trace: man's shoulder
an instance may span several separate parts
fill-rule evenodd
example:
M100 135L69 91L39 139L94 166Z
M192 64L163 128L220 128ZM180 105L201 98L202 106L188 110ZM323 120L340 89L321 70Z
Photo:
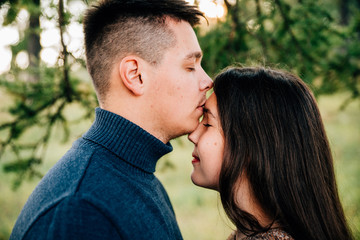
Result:
M45 213L58 204L63 199L74 194L80 185L92 156L95 150L95 148L87 146L81 143L81 139L74 143L72 147L48 172L41 180L28 199L20 214L14 227L13 231L20 236L24 234L37 218ZM13 239L17 239L15 236Z
M21 229L14 229L12 239L19 239L15 235L19 233L20 239L24 236L24 239L102 239L120 239L119 234L116 227L107 216L103 214L102 210L78 194L73 194L60 199L51 206L45 211L42 212L24 231Z

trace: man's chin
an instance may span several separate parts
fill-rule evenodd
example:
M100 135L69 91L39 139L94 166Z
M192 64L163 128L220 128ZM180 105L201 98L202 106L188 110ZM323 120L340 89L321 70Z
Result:
M192 124L191 126L187 126L187 127L182 129L182 131L179 131L175 133L174 134L171 138L172 139L173 139L183 136L190 134L194 131L195 131L199 123L195 123L197 124ZM180 129L179 127L178 130Z
M195 123L190 126L189 127L189 128L186 134L190 134L195 131L199 124L199 123L198 119Z

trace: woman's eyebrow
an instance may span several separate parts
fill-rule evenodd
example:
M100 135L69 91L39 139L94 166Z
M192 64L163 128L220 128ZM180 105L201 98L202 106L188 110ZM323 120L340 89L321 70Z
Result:
M216 118L214 114L209 110L211 109L209 109L205 107L204 106L203 111L204 113L209 114L214 118Z

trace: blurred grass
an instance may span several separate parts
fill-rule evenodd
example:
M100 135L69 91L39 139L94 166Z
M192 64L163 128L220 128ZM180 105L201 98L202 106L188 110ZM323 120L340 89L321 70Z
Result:
M319 99L319 103L320 109L328 136L334 159L335 170L340 197L350 226L356 239L360 239L360 106L359 102L353 102L343 111L338 111L343 101L348 96L342 95L337 95L335 96L327 96Z
M192 170L191 159L192 145L187 141L186 136L172 142L174 151L160 160L156 174L163 183L168 192L173 204L182 233L185 240L191 240L195 239L204 240L226 239L232 230L231 225L223 213L221 204L218 194L214 191L204 189L194 186L189 178ZM343 112L338 109L347 96L343 95L334 95L332 96L324 96L319 99L319 104L332 149L334 154L336 172L340 194L347 217L356 239L360 239L360 140L360 107L358 102L352 102ZM13 225L27 198L39 180L25 181L17 191L13 191L11 187L14 175L2 173L2 164L7 161L5 154L0 164L0 240L8 239ZM41 170L44 174L69 148L74 140L82 134L91 125L90 120L82 123L71 126L71 136L69 142L62 143L62 133L59 129L54 132L46 154L46 162L41 166ZM0 91L0 100L2 104L0 110L0 121L9 116L2 112L8 99ZM69 116L75 116L78 112L77 106L69 106L68 111ZM4 133L0 133L1 138Z

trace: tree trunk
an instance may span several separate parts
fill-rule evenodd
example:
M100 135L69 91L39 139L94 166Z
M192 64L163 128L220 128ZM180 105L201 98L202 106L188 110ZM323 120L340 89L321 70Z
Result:
M36 11L34 11L30 12L29 27L30 34L29 35L28 40L27 49L29 56L29 66L30 68L35 70L30 74L29 75L29 81L38 81L39 79L39 75L36 70L39 67L40 59L40 53L41 49L40 40L40 10ZM40 9L40 0L34 0L33 3L36 7L35 9Z
M349 24L349 0L340 0L339 2L340 18L340 24L345 26Z

